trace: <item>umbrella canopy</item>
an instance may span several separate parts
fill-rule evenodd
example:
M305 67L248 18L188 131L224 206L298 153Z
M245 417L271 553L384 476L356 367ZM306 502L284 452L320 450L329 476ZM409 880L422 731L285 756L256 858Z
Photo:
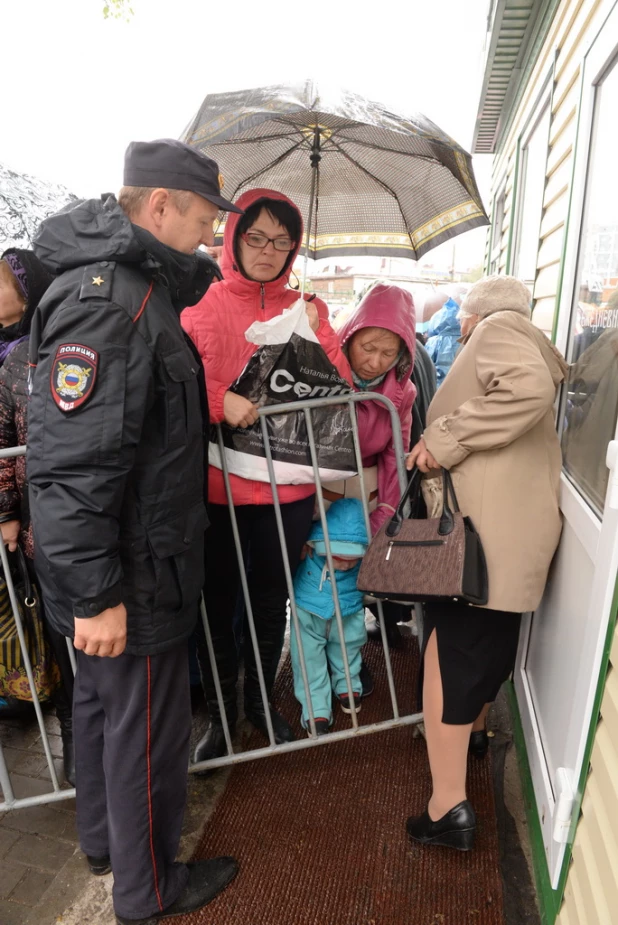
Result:
M25 174L16 173L0 163L0 251L12 246L26 248L30 247L35 234L41 222L50 215L56 212L76 197L61 185L49 183Z
M488 223L472 169L471 156L427 118L419 114L404 118L353 93L325 90L310 80L298 86L277 86L207 96L182 138L219 162L227 197L234 199L244 191L258 186L276 189L293 199L305 217L309 216L308 251L312 259L348 255L400 256L416 259L443 242L463 232Z

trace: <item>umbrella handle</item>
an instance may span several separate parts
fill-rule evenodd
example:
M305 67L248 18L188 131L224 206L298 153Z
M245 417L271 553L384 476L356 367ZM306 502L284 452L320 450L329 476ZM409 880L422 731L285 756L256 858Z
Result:
M306 230L305 251L300 297L303 298L306 290L308 259L309 246L313 216L319 166L321 158L320 147L320 128L316 124L314 132L314 140L310 156L311 168L312 172L310 198L309 212Z

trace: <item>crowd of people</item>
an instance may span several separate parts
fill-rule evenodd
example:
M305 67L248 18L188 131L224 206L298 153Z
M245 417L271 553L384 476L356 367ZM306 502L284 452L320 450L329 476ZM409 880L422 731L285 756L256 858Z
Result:
M114 873L113 903L119 925L185 914L206 904L233 880L239 866L227 856L181 865L176 860L186 796L191 718L187 645L194 636L210 723L193 756L197 763L227 754L221 703L232 735L238 720L239 665L244 661L244 717L267 738L270 724L277 744L295 736L287 720L261 698L260 673L270 700L284 644L288 591L271 484L230 474L230 488L253 614L259 661L247 635L243 653L238 644L245 608L224 474L207 456L210 424L247 429L258 424L259 406L232 389L256 348L244 336L252 323L276 318L300 299L289 278L302 243L303 223L298 207L279 191L253 188L233 203L222 197L218 164L180 141L130 144L120 196L75 203L44 221L30 250L8 249L0 261L0 448L28 445L27 458L0 459L0 530L10 553L20 546L41 595L46 631L61 673L53 696L62 728L65 778L76 785L79 841L93 874ZM531 322L529 290L513 277L482 279L461 302L447 301L434 336L444 337L458 318L462 337L456 347L440 342L438 372L416 333L415 305L409 292L385 282L373 286L339 333L331 327L327 305L310 293L304 296L307 321L325 355L350 390L380 393L396 407L409 468L423 473L423 496L430 518L442 505L440 469L450 470L462 511L473 520L487 558L489 599L483 608L441 601L424 605L420 696L434 790L424 813L407 821L407 833L416 841L468 850L473 846L476 818L466 795L466 755L485 756L487 709L514 667L521 614L538 606L560 534L558 492L561 458L552 412L556 391L566 374L565 361ZM303 681L298 638L291 633L291 655L303 726L308 734L327 735L336 709L356 713L374 684L361 656L367 637L364 597L356 585L360 563L373 537L395 511L400 497L393 429L386 405L371 399L356 405L370 535L366 533L360 476L322 485L334 572L330 575L325 537L316 509L316 484L276 484L309 687ZM386 639L395 646L410 609L389 601L383 605ZM214 244L213 225L221 209L228 213L219 263L202 253ZM198 608L203 591L221 696L220 700ZM74 640L78 670L74 681L64 637ZM333 610L335 585L342 615L343 638Z

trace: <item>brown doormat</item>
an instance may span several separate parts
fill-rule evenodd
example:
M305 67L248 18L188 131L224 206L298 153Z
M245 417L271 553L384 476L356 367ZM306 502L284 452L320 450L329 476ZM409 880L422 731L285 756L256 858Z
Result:
M241 868L237 880L203 910L174 920L185 925L483 925L503 925L502 891L490 759L469 761L468 793L478 816L477 845L471 853L410 844L404 831L406 817L423 812L432 790L424 739L408 727L240 765L233 771L196 854L197 858L228 854L237 857ZM365 648L365 659L375 679L375 692L363 702L359 720L362 724L382 720L392 715L381 646L370 642ZM408 636L402 649L391 654L401 713L414 712L418 656L417 641ZM300 737L299 708L293 696L291 667L288 660L278 678L275 702ZM351 720L335 707L336 729L345 728ZM257 732L249 738L249 748L265 744Z

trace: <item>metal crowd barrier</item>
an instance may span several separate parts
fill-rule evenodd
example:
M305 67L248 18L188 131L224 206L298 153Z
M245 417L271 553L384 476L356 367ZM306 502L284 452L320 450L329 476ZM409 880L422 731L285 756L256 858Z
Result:
M41 735L42 742L53 789L51 793L34 795L30 797L16 798L0 741L0 787L4 798L0 805L0 812L71 799L75 797L75 788L61 789L58 779L33 674L32 666L26 643L23 623L9 566L7 550L4 543L0 542L0 560L10 599L25 668L31 692L33 696L33 704ZM26 446L0 450L0 458L6 458L26 455ZM73 672L76 668L75 656L71 642L67 639Z
M220 427L218 434L220 452L247 619L266 719L269 741L268 746L235 753L227 719L208 620L203 598L201 604L201 615L227 749L227 756L191 765L190 772L198 772L335 742L394 728L417 724L422 721L422 713L401 715L396 693L383 613L382 603L377 601L387 679L392 709L392 718L365 725L359 725L354 699L346 647L342 645L345 677L352 711L350 728L317 737L293 585L293 578L287 553L281 510L267 430L267 416L304 411L310 452L317 489L316 496L325 538L326 557L330 573L335 574L320 479L312 416L312 410L347 403L350 411L356 465L359 475L367 536L371 536L368 505L365 487L355 405L363 401L375 401L383 404L390 413L400 490L404 490L406 483L404 452L399 416L391 401L378 393L355 393L348 396L300 401L262 407L259 414L288 591L292 630L296 635L309 718L310 737L279 745L275 743L246 573ZM53 792L22 798L16 798L0 741L0 785L4 798L0 805L0 813L12 810L71 799L75 796L75 788L62 789L57 776L40 702L37 694L22 621L9 567L7 551L4 544L0 542L0 561L7 584L20 643L51 780ZM336 584L333 580L332 585L336 620L340 639L346 639ZM0 458L25 455L26 447L0 450ZM67 640L73 669L75 673L75 656L71 642ZM420 612L416 608L417 620L420 624Z
M376 601L393 716L378 723L359 725L354 699L346 647L342 645L344 669L351 709L351 728L317 737L293 585L293 578L287 552L280 504L267 428L267 416L304 411L309 445L317 490L316 496L325 539L326 558L330 575L335 574L322 493L311 411L320 408L349 404L356 465L359 475L367 536L371 536L368 502L366 495L355 405L363 401L375 401L384 405L390 414L399 483L402 493L406 485L403 443L399 415L389 399L377 393L366 392L328 398L299 401L261 407L259 414L288 591L291 621L291 631L295 632L308 711L311 737L279 745L275 743L248 586L243 554L233 501L221 430L218 427L218 440L248 626L254 653L269 740L268 746L235 753L227 719L205 605L201 602L201 615L228 755L191 765L190 772L198 772L340 741L354 737L399 727L419 724L423 718L422 713L401 715L397 699L385 626L382 603ZM335 580L332 584L335 614L340 640L345 639L342 615ZM421 615L416 607L417 622Z

